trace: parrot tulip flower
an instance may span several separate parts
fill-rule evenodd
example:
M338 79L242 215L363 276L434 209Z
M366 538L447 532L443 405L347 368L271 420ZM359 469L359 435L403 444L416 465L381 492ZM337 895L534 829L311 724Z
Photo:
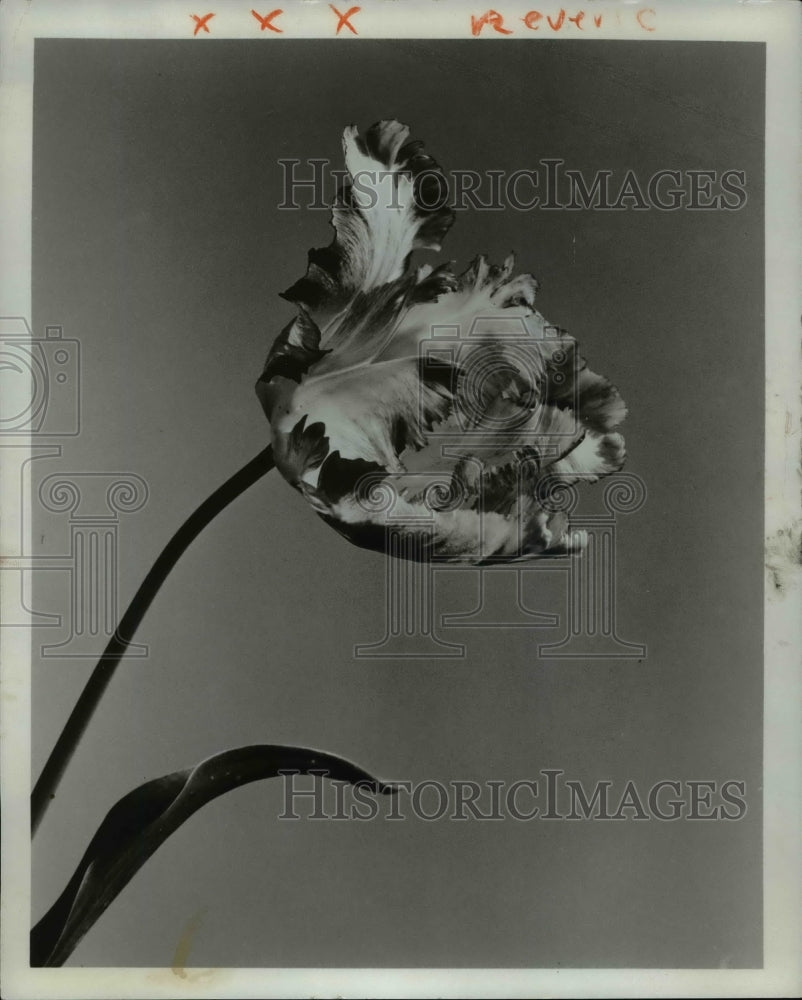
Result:
M360 136L355 126L347 127L342 137L347 175L332 209L333 243L310 251L307 274L282 295L297 306L298 314L275 339L256 389L269 423L276 468L324 520L357 545L387 552L388 532L420 537L414 558L481 564L565 553L583 544L583 534L571 531L567 515L546 500L555 485L595 480L622 468L625 442L615 430L627 411L614 385L586 368L573 339L547 322L535 307L537 283L531 274L515 274L513 255L496 267L480 256L460 275L450 265L413 267L413 250L437 251L455 216L444 204L446 177L398 121L381 121Z
M32 831L36 830L97 707L150 604L183 552L224 508L275 467L323 519L355 544L412 559L479 565L561 554L581 548L585 541L553 499L568 483L596 480L619 469L624 461L624 439L614 429L627 413L615 386L586 368L573 339L547 322L534 306L538 282L529 274L516 274L512 255L495 267L480 256L460 274L450 264L413 266L414 251L438 251L455 215L445 204L446 178L437 164L397 121L381 121L361 136L353 125L343 133L346 176L331 212L335 236L330 246L310 251L307 273L284 294L298 312L275 340L256 388L272 431L266 447L203 501L170 538L133 597L95 667L40 774L31 797Z

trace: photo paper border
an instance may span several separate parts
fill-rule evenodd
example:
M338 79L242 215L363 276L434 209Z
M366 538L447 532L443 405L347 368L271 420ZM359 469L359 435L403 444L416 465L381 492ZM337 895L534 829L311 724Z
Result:
M31 787L30 746L30 634L16 628L0 631L3 671L0 719L2 734L2 991L6 998L310 996L388 997L669 996L797 996L800 989L800 787L799 566L788 559L779 567L788 577L782 588L764 581L764 968L760 970L557 970L185 969L180 976L170 969L29 969L28 962L30 890L29 791ZM766 365L765 536L768 542L784 529L798 531L800 512L800 200L798 191L802 6L785 0L621 3L586 0L584 6L619 13L599 39L761 41L766 42ZM0 238L0 315L31 317L31 203L33 44L35 38L184 38L193 35L192 4L184 2L60 3L55 0L7 0L0 8L0 91L2 226ZM489 7L459 0L362 0L358 23L361 38L471 37L471 15L481 16ZM327 3L283 0L285 37L331 37L334 23ZM198 32L198 45L212 38L252 38L250 3L207 0L216 11L213 36ZM21 511L17 483L1 479L2 541L19 537ZM495 5L507 23L516 24L532 5L502 0ZM544 2L538 8L556 18L561 4ZM594 41L589 32L546 36ZM342 44L359 44L348 32L342 32ZM482 30L477 45L495 33ZM264 44L281 44L279 35Z

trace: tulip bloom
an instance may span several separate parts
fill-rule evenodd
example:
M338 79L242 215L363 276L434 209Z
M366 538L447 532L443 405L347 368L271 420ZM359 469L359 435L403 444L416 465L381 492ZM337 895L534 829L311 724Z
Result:
M571 337L547 322L535 308L536 280L531 274L515 274L513 257L493 267L481 255L461 274L449 265L412 267L413 250L437 251L455 216L444 203L445 176L420 143L410 141L407 127L395 121L381 121L361 136L353 125L343 133L347 177L332 208L333 243L310 251L307 274L282 295L298 307L298 315L277 335L256 388L270 425L276 467L323 519L355 544L386 552L389 531L420 539L415 558L482 564L566 553L583 544L581 533L571 531L567 515L547 502L554 485L596 480L622 467L625 442L615 430L627 411L614 385L588 370Z

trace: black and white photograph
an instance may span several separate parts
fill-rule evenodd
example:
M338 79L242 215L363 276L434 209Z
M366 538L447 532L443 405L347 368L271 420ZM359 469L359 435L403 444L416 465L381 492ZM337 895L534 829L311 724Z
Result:
M250 5L209 0L214 11L181 3L2 4L3 273L0 300L2 498L3 976L6 997L797 996L800 988L800 542L799 7L791 3L610 3L485 7L448 0Z

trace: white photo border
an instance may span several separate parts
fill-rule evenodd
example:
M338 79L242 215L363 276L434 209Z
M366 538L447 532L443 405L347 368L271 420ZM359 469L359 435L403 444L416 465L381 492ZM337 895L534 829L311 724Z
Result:
M788 586L779 589L765 580L764 651L764 968L759 970L350 969L185 969L180 976L169 969L29 969L28 961L30 894L29 792L31 785L30 746L30 634L21 629L0 629L3 670L0 716L2 727L2 975L6 998L209 997L259 996L264 997L339 996L357 997L798 996L802 985L800 954L800 798L801 778L799 566L787 560ZM800 85L802 5L781 0L691 2L590 0L585 5L620 12L597 38L682 40L763 41L766 45L766 175L765 179L766 359L765 537L770 540L782 529L798 531L800 514L800 202L798 179L800 148ZM182 38L192 36L192 4L178 0L135 0L129 3L6 0L0 9L0 93L2 224L0 231L0 315L31 317L31 215L33 52L35 38ZM458 0L361 0L360 36L368 38L470 37L471 14L481 15L489 5ZM333 25L328 3L283 0L285 38L330 37ZM215 10L214 38L253 37L249 2L207 0ZM21 499L16 482L1 479L2 541L19 537ZM496 7L512 23L532 6L514 0L495 0ZM556 17L561 4L548 2L537 6ZM342 44L359 44L345 32ZM476 44L493 34L483 31Z

